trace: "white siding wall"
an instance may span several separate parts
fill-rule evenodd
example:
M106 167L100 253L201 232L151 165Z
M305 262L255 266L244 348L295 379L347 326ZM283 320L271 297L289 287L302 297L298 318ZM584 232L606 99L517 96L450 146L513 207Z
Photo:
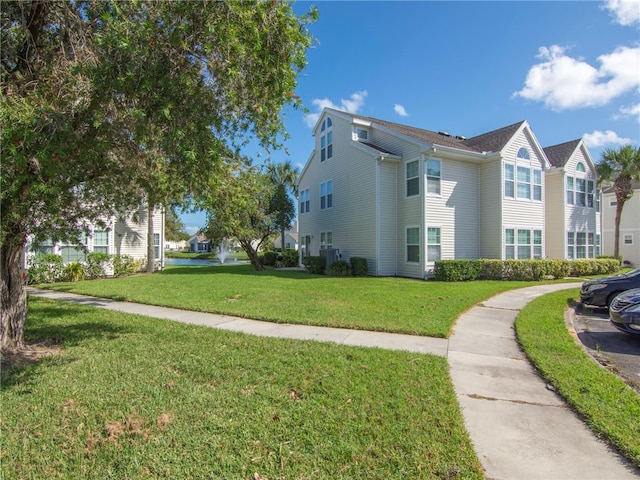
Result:
M595 202L593 208L571 205L566 205L565 234L569 231L578 232L590 232L592 233L601 232L597 220ZM591 169L589 164L582 151L578 149L567 162L565 166L565 173L569 176L593 180L595 189L596 183L596 174ZM587 172L581 173L576 171L576 165L580 162L585 166Z
M624 203L620 227L620 244L619 253L622 257L624 261L628 261L635 266L640 266L640 189L636 189L632 197ZM613 255L614 251L615 225L615 215L616 207L610 204L615 201L615 195L612 193L603 195L602 208L602 220L603 254ZM624 245L624 235L631 235L632 240L632 244Z
M397 190L398 162L380 162L378 166L378 228L379 230L377 234L379 239L377 255L376 255L379 260L378 265L377 275L388 276L393 276L397 274L397 251L399 246L397 232L397 205L398 199ZM371 273L377 273L372 268L376 266L370 262L369 267Z
M490 160L479 167L479 234L480 238L479 255L480 258L502 258L502 243L503 239L502 226L502 215L503 207L502 203L503 187L503 172L501 160Z
M554 259L564 259L566 256L566 233L565 224L566 196L564 187L566 182L566 179L561 169L554 169L545 175L546 192L545 197L545 226L546 230L545 241L546 257Z

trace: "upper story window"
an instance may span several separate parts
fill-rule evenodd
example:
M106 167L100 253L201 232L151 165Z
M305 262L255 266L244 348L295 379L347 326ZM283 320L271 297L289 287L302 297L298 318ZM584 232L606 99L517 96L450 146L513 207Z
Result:
M419 194L419 164L418 160L406 163L406 197L417 195Z
M304 190L300 191L300 212L301 214L310 212L310 192L309 188Z
M542 201L542 171L534 169L533 172L533 200L538 201Z
M515 196L515 173L514 175L515 168L513 164L504 164L504 193L505 197L514 198Z
M586 170L584 164L582 162L578 162L576 166L576 171L579 172L586 172Z
M575 200L574 199L574 177L567 177L566 188L566 203L569 205L573 205Z
M427 193L435 194L440 196L441 190L441 160L429 159L427 161Z
M356 127L355 132L355 134L356 140L363 141L368 141L369 139L369 133L368 129L360 127Z
M530 187L531 179L531 170L527 167L517 166L517 199L530 199L531 185Z
M332 180L320 184L320 209L332 208Z
M517 158L522 159L530 160L530 156L528 150L525 148L523 147L519 149L517 153Z
M332 121L330 117L328 117L322 122L321 131L321 137L320 141L321 151L321 163L333 157L332 146Z
M575 181L575 204L578 206L586 206L586 179L576 178Z

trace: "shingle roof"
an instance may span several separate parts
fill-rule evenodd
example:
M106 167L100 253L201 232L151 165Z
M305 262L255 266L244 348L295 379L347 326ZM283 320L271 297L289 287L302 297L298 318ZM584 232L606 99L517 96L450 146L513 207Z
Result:
M476 153L500 151L512 137L524 122L524 121L467 139L463 137L450 135L443 132L436 132L424 129L408 126L375 118L344 112L340 113L382 126L424 142L441 146L451 147Z
M563 167L576 149L581 140L577 139L557 145L546 147L543 149L551 165L555 167Z

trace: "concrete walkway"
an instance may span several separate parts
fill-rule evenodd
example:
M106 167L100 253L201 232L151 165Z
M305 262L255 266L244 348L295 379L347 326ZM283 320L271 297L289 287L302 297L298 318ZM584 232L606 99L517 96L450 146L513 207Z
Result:
M122 302L61 292L27 289L30 295L94 306L114 310L263 336L334 342L346 345L376 347L447 356L454 386L467 428L488 479L549 480L553 479L600 480L640 479L640 472L593 434L588 428L540 378L520 349L516 340L513 323L520 309L535 297L558 290L579 287L579 283L536 286L500 294L470 309L458 319L449 340L404 335L331 328L269 323L232 317Z

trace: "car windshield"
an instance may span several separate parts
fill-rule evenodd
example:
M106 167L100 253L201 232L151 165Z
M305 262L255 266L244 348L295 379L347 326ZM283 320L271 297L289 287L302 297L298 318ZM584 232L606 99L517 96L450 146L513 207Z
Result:
M622 276L630 277L635 276L640 274L640 267L622 274Z

